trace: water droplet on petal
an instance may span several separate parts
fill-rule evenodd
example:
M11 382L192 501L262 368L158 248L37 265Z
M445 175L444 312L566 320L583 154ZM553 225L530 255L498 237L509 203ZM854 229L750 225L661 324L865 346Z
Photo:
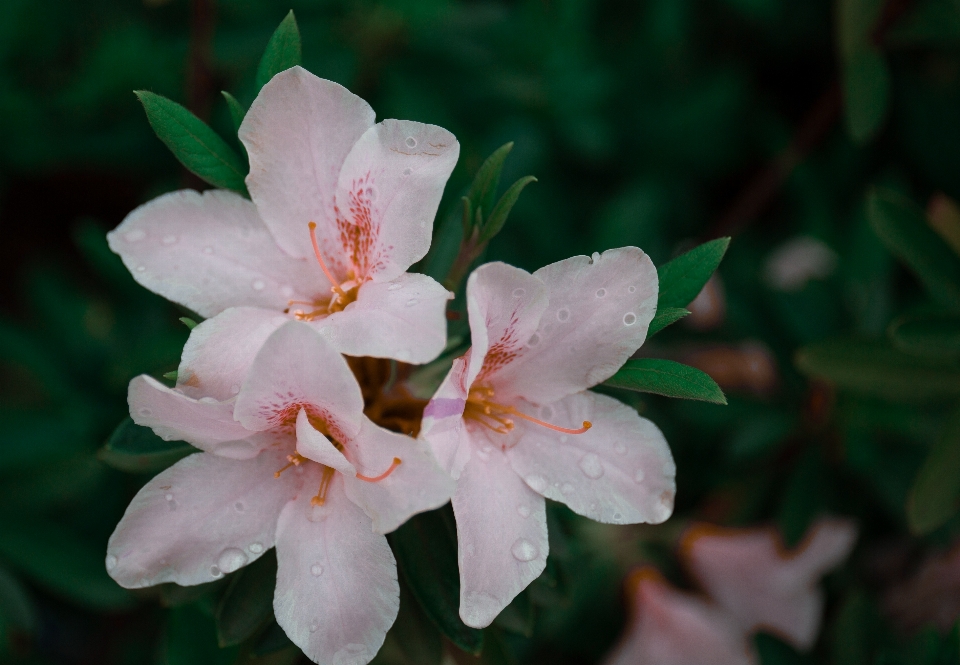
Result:
M107 556L105 561L106 569L109 572L115 569L116 565L117 565L118 561L117 557L111 554Z
M513 290L512 295L517 298L521 297L526 294L525 293L525 289L522 288L518 288Z
M636 323L637 319L636 315L632 312L629 312L624 315L623 320L624 325L628 326L632 326Z
M511 552L516 559L521 562L527 562L536 558L539 552L537 547L529 541L523 538L520 538L512 545Z
M167 501L171 501L174 499L174 495L171 493L167 493L165 496L165 500Z
M210 568L210 572L213 577L219 577L222 573L219 567L213 564Z
M227 548L219 556L217 562L219 569L226 573L234 572L247 563L248 559L247 555L241 550L237 548Z
M204 396L206 397L202 397L198 400L200 403L211 404L217 403L217 399L209 396Z
M259 280L255 280L252 284L252 288L257 291L260 291L264 289L266 285L264 281L257 279Z
M642 483L645 477L645 473L644 473L643 469L638 469L634 475L634 479L636 483Z
M146 578L141 578L139 581L139 585L141 588L150 586L150 581Z
M531 514L530 508L526 504L518 506L517 511L521 517L526 518Z
M312 622L309 628L310 633L314 633L318 630L319 626L319 622Z
M603 298L605 297L607 293L606 289L601 288L597 290L595 294L597 298Z
M146 267L142 265L136 267L136 271L139 272L144 272L146 269Z
M562 322L568 320L570 316L570 312L568 308L563 308L557 311L556 316L558 320Z
M174 235L167 235L162 238L162 244L167 246L175 244L179 240L178 236Z
M315 577L321 576L324 570L323 566L319 564L313 564L310 569L311 575Z
M575 491L575 486L570 483L564 483L561 488L561 492L564 496L568 496Z
M416 299L411 299L407 300L405 304L407 307L411 307L416 305L420 302Z
M250 544L248 548L251 553L256 554L263 552L264 548L260 542L255 542Z
M202 253L206 255L211 255L215 252L212 246L206 246L202 249Z
M238 384L232 384L230 389L232 394L238 394L240 390L240 385Z
M378 193L376 187L370 186L365 189L365 194L368 200L375 201Z
M142 408L138 410L139 415L146 417L152 416L152 412L153 411L148 408Z
M628 287L628 292L632 294L633 293L636 291L636 287L635 286L632 286Z
M132 243L140 241L146 237L146 233L142 230L137 229L126 233L124 237L127 241Z
M622 519L622 517L621 513L617 512L616 511L613 515L613 519L614 523L620 523Z
M403 175L408 176L412 173L412 169L408 168L405 168L403 172Z
M591 257L591 263L595 263L599 261L601 257L599 252L594 252Z
M540 414L544 420L550 420L553 416L553 409L549 406L543 406L540 410Z
M244 511L245 507L244 503L239 501L235 503L235 510L239 511L240 512Z
M541 339L539 334L535 333L528 339L528 346L534 347L539 343Z
M525 481L530 488L539 493L542 493L546 489L548 484L545 478L539 475L530 475L525 478Z
M288 299L292 297L294 293L294 289L288 285L284 285L280 287L280 292L283 297Z
M400 283L391 283L388 287L389 292L390 291L395 291L401 289L403 285Z
M417 146L417 141L414 137L410 136L412 137L407 137L405 141L405 145L409 148L413 148Z
M489 460L490 454L492 450L491 446L487 445L477 451L477 456L483 461Z
M618 442L615 446L615 450L618 454L623 455L627 454L627 449L625 445L621 442Z
M604 475L604 468L601 460L595 453L588 453L582 457L579 463L579 466L584 475L592 479L598 479Z

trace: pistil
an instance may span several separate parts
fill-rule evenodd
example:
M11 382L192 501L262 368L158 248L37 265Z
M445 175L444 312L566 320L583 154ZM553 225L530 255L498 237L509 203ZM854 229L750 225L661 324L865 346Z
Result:
M326 265L322 257L316 235L316 223L312 221L308 223L310 236L315 255L322 270L332 285L332 290L344 300L347 300L347 294L343 290L340 285Z
M379 475L374 477L365 476L359 473L356 474L356 478L363 481L373 483L382 481L392 474L393 472L402 462L400 458L394 456L391 466L386 471Z

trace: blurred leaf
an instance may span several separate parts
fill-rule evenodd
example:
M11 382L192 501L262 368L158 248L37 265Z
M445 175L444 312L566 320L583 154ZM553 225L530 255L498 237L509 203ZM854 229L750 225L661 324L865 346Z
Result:
M164 658L165 665L231 665L237 657L238 649L234 648L222 649L218 647L215 628L213 619L194 605L187 605L169 611L169 618Z
M648 329L647 336L648 339L666 327L685 317L690 314L690 311L684 308L670 307L658 308L657 312Z
M256 86L258 91L277 74L302 63L302 54L301 37L294 13L291 9L271 37L267 45L258 67L256 77Z
M816 448L809 447L792 470L783 489L777 520L782 533L785 544L789 549L798 545L808 530L813 520L825 506L824 496L828 489L828 484L825 474L822 456Z
M855 144L865 144L877 134L887 114L890 94L890 77L885 60L877 49L864 49L851 57L843 66L844 102L844 115L848 131Z
M292 647L296 648L281 627L273 620L257 641L251 652L253 656L264 656L288 649Z
M484 223L479 235L480 242L488 241L498 234L506 222L510 212L517 201L524 188L529 184L538 180L533 176L526 176L517 180L502 196Z
M916 476L909 495L906 508L908 521L911 531L918 534L926 534L941 526L955 514L960 506L960 410L956 410L946 419L937 440Z
M390 541L406 583L428 617L438 626L445 636L460 648L475 655L483 649L483 632L464 625L459 616L460 590L457 557L457 546L452 515L444 515L452 509L448 507L415 516L390 535Z
M189 330L193 330L198 324L198 322L191 318L187 317L180 317L178 320L184 324Z
M659 290L658 311L669 308L684 308L698 295L719 265L730 243L730 238L720 238L701 245L677 257L658 268Z
M809 656L800 654L792 647L773 635L763 632L754 633L753 639L760 661L761 665L813 665L814 661Z
M496 618L494 622L498 627L516 634L529 638L533 636L534 626L536 616L535 607L526 591L521 591L513 600Z
M905 263L914 272L933 298L942 304L955 310L960 310L960 260L928 224L924 212L915 204L904 196L890 190L875 188L868 194L868 215L873 229L891 252Z
M169 99L145 90L135 92L144 107L150 124L160 139L188 170L216 187L232 190L247 195L244 182L245 170L239 156L214 130L184 107Z
M849 593L840 606L836 618L830 627L831 662L835 665L872 665L873 648L882 632L882 622L876 608L864 591L856 589Z
M277 575L277 564L275 552L271 549L254 562L235 573L229 586L220 601L215 614L218 642L221 647L237 645L253 636L257 631L266 626L273 616L273 601Z
M443 653L442 635L432 621L425 616L406 584L400 583L400 607L396 621L388 632L383 646L370 665L441 665Z
M37 610L28 590L21 584L13 574L4 567L0 566L0 618L2 622L24 633L33 633L38 625Z
M918 402L946 399L960 394L960 370L929 361L901 352L875 340L835 339L803 347L797 353L795 363L799 371L811 377L827 380L843 388L881 397L895 401Z
M246 113L241 104L228 91L220 91L226 101L235 130L238 132Z
M135 424L128 416L118 426L98 454L99 459L111 466L120 470L133 473L157 472L170 466L184 457L198 451L188 443L180 441L165 441L149 428Z
M171 583L160 584L156 587L159 593L161 606L168 608L175 608L194 603L218 593L231 580L228 576L215 581L186 587Z
M894 346L903 351L918 356L952 361L960 358L960 318L946 313L932 312L924 312L901 316L890 324L887 332Z
M19 508L28 509L33 513L48 510L52 507L75 504L101 487L106 479L108 469L91 454L83 454L75 457L61 456L56 462L39 465L35 469L21 471L5 479L0 486L0 506L15 509Z
M669 360L644 358L630 360L612 377L602 384L612 387L656 394L671 397L704 401L716 404L727 404L726 399L721 389L710 376L698 369Z
M737 460L750 459L767 453L777 448L795 428L797 419L792 412L780 412L767 408L764 412L745 419L742 425L734 434L728 446L728 453L732 458Z
M464 220L472 224L475 212L480 210L483 216L490 216L495 204L496 194L505 160L514 146L513 141L503 145L492 153L483 163L476 173L466 197L467 201Z

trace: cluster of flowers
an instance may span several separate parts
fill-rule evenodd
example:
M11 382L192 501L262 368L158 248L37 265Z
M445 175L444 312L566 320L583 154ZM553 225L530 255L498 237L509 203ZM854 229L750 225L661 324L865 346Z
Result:
M463 621L483 628L544 569L548 549L545 497L564 503L579 514L607 523L664 522L673 511L675 465L661 432L630 407L586 390L610 377L643 343L658 300L657 270L645 254L633 246L561 261L531 274L499 262L482 266L469 277L466 298L473 347L457 360L432 400L417 400L393 375L437 358L446 346L446 306L452 294L428 276L405 272L428 252L440 197L460 151L455 137L441 127L389 119L376 124L370 105L342 87L294 67L264 85L239 129L251 166L246 182L253 201L226 191L169 193L136 209L108 238L140 284L206 317L189 336L173 388L147 376L136 377L128 388L131 417L167 440L184 440L201 449L150 480L136 496L107 545L106 569L122 586L133 588L169 582L190 586L218 579L276 548L278 568L274 605L277 622L312 660L341 665L370 662L397 616L399 597L396 563L385 536L415 514L452 501L457 523Z

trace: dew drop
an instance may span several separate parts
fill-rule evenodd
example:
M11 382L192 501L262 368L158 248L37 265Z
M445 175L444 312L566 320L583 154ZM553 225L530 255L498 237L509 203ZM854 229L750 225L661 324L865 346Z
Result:
M624 315L623 320L624 325L631 326L635 324L637 320L636 314L629 312Z
M579 466L584 475L592 479L598 479L604 475L604 468L601 460L595 453L588 453L582 457L579 463Z
M621 513L617 512L616 511L613 515L613 519L614 523L619 523L622 521L622 517Z
M217 403L217 400L215 398L208 396L204 396L206 397L203 397L198 400L200 403L211 404Z
M245 507L244 503L237 501L234 506L236 511L240 512L244 511Z
M633 293L636 291L636 287L635 286L632 286L628 287L628 292L632 294Z
M530 475L525 478L525 481L530 488L539 493L542 493L546 489L548 484L545 478L539 475Z
M570 483L564 483L560 491L564 496L568 496L575 491L575 486Z
M264 289L266 285L264 281L257 279L259 280L255 280L252 284L252 288L257 291L260 291Z
M492 447L488 445L477 451L477 456L483 461L489 460L490 454L492 451Z
M144 272L146 269L146 267L142 265L136 267L136 271L139 272Z
M280 292L283 297L288 299L292 297L294 293L294 289L288 285L284 285L280 287Z
M638 469L634 475L634 479L636 483L642 483L645 477L645 473L642 469Z
M622 442L618 442L615 446L615 451L619 454L624 456L627 452L627 448Z
M167 235L162 238L162 244L168 246L175 244L179 240L178 236L174 235Z
M568 308L563 308L557 311L556 316L558 320L562 322L568 320L570 316L570 312Z
M597 298L603 298L605 297L607 293L606 289L601 288L597 290L595 294Z
M215 252L212 246L206 246L202 249L202 253L206 255L211 255Z
M142 587L146 587L150 586L150 581L146 578L141 578L139 581L139 586Z
M528 339L528 346L532 347L538 345L541 340L539 334L535 333Z
M594 263L599 262L601 256L599 252L594 252L591 258L591 262Z
M174 499L174 495L171 493L167 493L165 496L165 500L168 501L173 501Z
M251 553L256 554L263 552L264 548L260 542L255 542L250 544L248 548Z
M309 628L310 633L314 633L318 630L319 626L319 622L312 622Z
M553 416L553 409L549 406L543 406L540 410L540 414L544 420L550 420Z
M524 518L528 518L531 513L530 509L527 505L523 504L523 505L518 506L517 511L520 516Z
M313 564L310 569L311 575L315 577L321 576L324 570L323 566L319 564Z
M521 297L526 294L525 293L525 289L521 288L516 288L518 289L513 290L512 295L517 298Z
M405 143L408 148L413 148L417 146L417 140L413 137L411 136L406 138Z
M127 241L132 243L140 241L146 237L146 233L142 230L136 229L138 230L133 230L125 234L125 238Z
M412 173L412 169L408 168L405 168L403 172L403 175L408 176Z
M375 187L370 186L366 188L365 193L366 197L371 201L375 201L377 197L377 191Z
M514 558L521 562L527 562L536 558L539 552L537 547L529 541L523 538L520 538L512 545L511 552Z
M247 555L241 550L237 548L227 548L219 556L217 562L219 569L226 573L232 573L247 563L248 559Z
M418 304L419 300L412 298L408 300L407 300L405 304L408 307L412 307Z
M238 394L240 390L240 385L238 384L232 384L230 388L232 394Z
M222 573L220 569L217 565L212 565L210 568L210 572L213 577L219 577Z
M391 283L388 287L389 292L390 291L394 291L398 290L402 288L402 284L398 283Z
M142 408L138 410L139 415L146 417L147 417L151 416L153 412L148 408Z
M115 569L116 565L117 565L118 561L117 557L113 555L108 555L105 560L106 570L109 572Z

